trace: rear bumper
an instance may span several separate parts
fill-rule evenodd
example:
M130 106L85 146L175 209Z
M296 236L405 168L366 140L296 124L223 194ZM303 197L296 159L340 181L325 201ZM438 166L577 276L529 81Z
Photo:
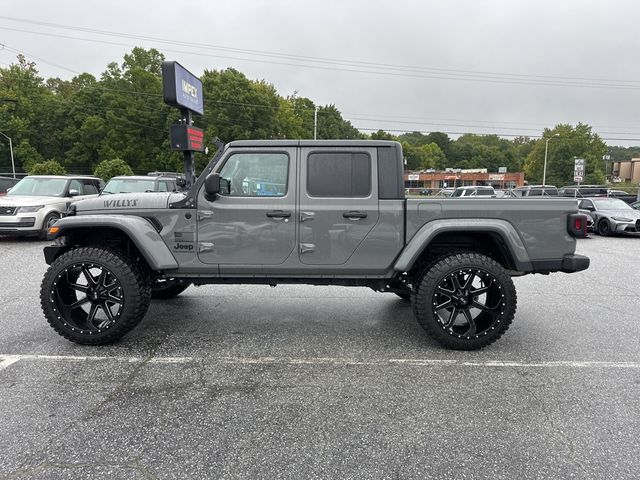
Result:
M585 270L590 266L590 259L586 256L575 254L567 254L561 259L556 259L538 260L532 261L533 273L543 273L543 274L555 272L573 273Z
M561 267L560 271L567 273L572 273L581 271L585 270L589 267L590 263L590 259L582 255L572 254L570 255L565 255L562 261Z

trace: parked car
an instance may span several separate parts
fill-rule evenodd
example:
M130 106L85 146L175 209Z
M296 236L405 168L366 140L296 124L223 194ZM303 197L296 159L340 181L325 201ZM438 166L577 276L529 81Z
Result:
M102 180L96 177L82 176L27 176L20 180L0 201L0 234L46 237L47 229L63 216L68 207L73 203L79 200L98 196L104 184Z
M494 188L490 186L465 186L456 188L451 197L463 197L486 198L495 198L496 194Z
M558 196L582 198L591 197L607 197L609 194L609 190L606 186L600 185L573 185L571 186L564 186L558 190Z
M614 234L636 234L640 233L640 211L633 209L630 205L619 199L613 198L594 197L580 200L578 207L581 212L589 215L593 220L594 224L593 228L599 235L606 236Z
M428 189L423 189L419 192L421 196L427 196L432 195L433 192L432 189L426 188Z
M455 190L453 189L448 188L445 188L441 189L433 196L438 197L447 197L447 198L452 196Z
M165 175L159 172L159 174L151 173L147 175L135 176L120 176L111 178L105 187L102 191L102 195L110 194L125 193L160 192L170 192L179 190L178 182L179 183L178 177Z
M618 198L630 204L638 200L638 192L634 193L628 192L621 190L617 190L611 189L607 192L609 197Z
M550 185L528 185L515 188L512 191L516 197L535 197L554 198L558 196L558 191L557 187Z
M0 196L2 196L6 195L7 191L20 181L18 180L20 179L9 177L0 177Z

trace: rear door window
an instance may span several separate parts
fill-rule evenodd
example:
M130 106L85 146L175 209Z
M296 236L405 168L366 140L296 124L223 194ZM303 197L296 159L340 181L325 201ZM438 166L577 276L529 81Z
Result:
M371 192L371 158L367 153L359 152L321 152L309 154L307 168L307 191L309 195L316 197L368 197Z

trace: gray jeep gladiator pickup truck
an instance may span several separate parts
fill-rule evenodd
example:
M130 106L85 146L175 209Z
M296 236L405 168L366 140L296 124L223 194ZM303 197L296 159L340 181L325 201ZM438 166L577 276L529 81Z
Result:
M48 232L57 243L44 248L48 268L41 287L41 307L51 327L64 337L79 344L105 344L119 340L143 319L152 298L172 298L193 284L302 284L368 287L379 292L391 292L412 303L415 316L427 333L446 348L474 350L496 341L508 329L516 311L516 292L511 277L530 273L575 272L589 268L589 258L575 254L576 238L586 235L586 217L578 213L575 199L405 199L403 180L403 156L400 144L388 141L332 141L282 140L274 141L238 141L219 147L216 155L186 192L117 194L77 202Z

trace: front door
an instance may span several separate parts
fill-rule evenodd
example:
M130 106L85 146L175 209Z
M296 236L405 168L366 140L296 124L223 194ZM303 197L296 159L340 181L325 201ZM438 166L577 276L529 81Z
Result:
M350 258L378 221L378 211L377 157L375 148L361 147L356 148L350 147L348 151L339 147L329 148L305 147L301 149L300 202L300 236L299 255L301 263L309 265L346 265Z
M262 265L280 265L295 251L296 241L296 181L296 147L267 152L254 149L232 152L225 158L219 172L220 177L230 183L230 194L218 195L214 201L205 200L203 188L199 193L197 214L198 234L197 246L199 259L205 264L219 264L220 273L259 273Z

